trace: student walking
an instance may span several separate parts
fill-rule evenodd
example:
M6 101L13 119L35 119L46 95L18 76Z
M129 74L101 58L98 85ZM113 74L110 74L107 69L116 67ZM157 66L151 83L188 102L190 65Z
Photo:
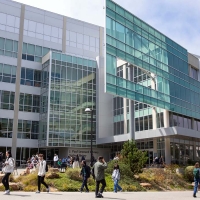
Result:
M59 159L57 154L54 154L54 159L53 157L54 164L54 168L58 167L57 166L57 163Z
M118 190L121 191L122 191L122 189L119 185L118 183L120 179L120 172L119 165L117 164L115 164L112 175L112 178L114 182L114 191L116 194Z
M39 155L38 159L39 157L38 170L38 191L36 191L36 193L40 193L41 189L41 184L42 184L46 187L46 191L49 192L49 187L44 181L45 176L46 172L46 167L47 163L46 162L43 158L43 154L39 154Z
M94 165L93 170L94 168L94 174L96 182L96 186L95 195L96 198L103 198L102 194L106 186L105 175L105 169L107 168L107 164L102 156L99 156L98 160ZM102 186L99 192L99 188L100 184L101 182Z
M84 160L80 163L82 164L82 168L80 173L80 177L81 175L83 179L82 185L79 191L82 192L84 187L86 188L86 192L90 192L89 191L87 184L87 181L90 176L90 170L91 170L89 166L87 164L86 166L86 161Z
M193 197L196 197L196 195L199 183L200 179L200 174L199 163L197 163L199 162L195 163L195 167L193 171L194 179L194 188Z
M3 194L8 195L10 194L9 183L9 178L10 174L14 171L14 167L15 163L14 158L13 159L10 151L7 151L6 154L6 160L4 164L4 166L2 170L5 174L2 180L2 184L4 185L5 189L5 193Z

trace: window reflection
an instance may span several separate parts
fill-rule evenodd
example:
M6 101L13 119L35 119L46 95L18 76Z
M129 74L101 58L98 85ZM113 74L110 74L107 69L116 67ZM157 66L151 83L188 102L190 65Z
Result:
M61 56L58 55L57 59L52 60L51 86L50 109L50 116L49 133L54 133L49 135L49 144L55 145L59 145L61 144L60 140L62 140L62 145L67 146L73 145L77 146L90 145L90 115L85 112L85 108L88 107L95 109L96 97L96 91L92 88L96 84L95 77L95 73L94 68L91 67L69 62L65 62L64 60L60 60ZM48 68L49 62L46 65L46 68L43 63L43 69L42 73L43 75ZM73 61L77 60L78 62L82 61L78 58L72 57ZM44 88L43 81L45 81L45 78L42 74L42 86ZM94 116L94 125L93 130L95 133L95 113ZM42 115L45 121L47 119ZM49 90L45 86L45 90ZM43 132L45 135L46 133L44 130ZM58 139L56 142L55 138ZM45 124L46 127L46 121Z

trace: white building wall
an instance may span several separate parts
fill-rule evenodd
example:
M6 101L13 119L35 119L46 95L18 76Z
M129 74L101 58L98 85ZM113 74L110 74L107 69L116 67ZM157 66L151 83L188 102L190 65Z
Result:
M80 57L96 60L96 58L99 54L100 50L99 39L100 34L99 30L99 26L94 25L81 21L40 9L25 5L25 9L23 34L23 42L26 43L36 45L53 49L66 52L67 54L74 55ZM12 1L0 0L0 37L9 39L19 41L20 24L21 4ZM18 116L19 120L39 121L39 113L24 112L18 111ZM20 85L20 93L40 95L40 88L26 85ZM43 69L41 63L25 60L21 60L21 67L39 70ZM38 147L38 140L17 139L17 146L24 147ZM0 63L17 66L17 58L9 57L0 55ZM14 110L6 110L0 109L0 118L6 118L13 119L14 115ZM0 90L3 90L15 92L15 84L0 82ZM9 138L0 138L0 146L12 146L12 140ZM66 51L63 47L66 47Z

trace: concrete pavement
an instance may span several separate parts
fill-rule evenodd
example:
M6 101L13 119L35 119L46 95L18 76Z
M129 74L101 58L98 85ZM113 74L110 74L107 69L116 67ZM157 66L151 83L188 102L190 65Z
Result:
M183 200L194 199L192 196L192 191L179 191L175 192L123 192L119 193L105 192L104 195L104 199L123 200L153 200ZM23 198L23 200L29 199L27 200L36 200L34 199L41 200L47 200L52 199L57 200L55 199L62 200L67 200L65 199L71 200L69 199L76 200L91 200L95 199L94 196L94 192L87 193L71 192L55 192L45 193L36 194L32 192L11 192L10 196L6 195L3 195L3 192L0 192L0 199L3 200L9 200L7 199L16 200L21 200L21 198ZM200 200L200 193L198 194L197 192L197 199L199 198Z

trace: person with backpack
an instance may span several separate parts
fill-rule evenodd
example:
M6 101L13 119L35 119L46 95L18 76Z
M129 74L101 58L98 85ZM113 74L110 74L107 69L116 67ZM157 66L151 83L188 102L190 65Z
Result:
M86 188L86 192L90 192L89 191L87 184L87 181L90 176L91 170L89 166L87 165L85 160L83 160L81 164L82 164L82 168L79 176L80 178L82 175L83 180L82 185L79 191L82 192L84 187Z
M12 155L10 151L6 151L6 160L4 164L4 166L2 170L5 174L2 180L2 184L4 185L5 189L5 193L3 194L8 195L10 194L9 183L9 178L10 174L14 171L15 162L13 157L12 159Z
M39 154L39 155L38 159L39 157L38 170L38 191L37 189L36 193L40 193L41 185L42 184L46 187L46 191L48 192L50 191L49 187L44 181L45 175L48 170L48 167L46 162L43 158L43 154Z
M200 180L200 174L199 163L197 163L199 162L195 163L194 170L193 169L194 181L194 188L193 197L196 197L196 195L198 187Z
M112 175L112 178L114 182L114 191L116 194L118 190L121 191L122 191L122 189L119 185L118 182L120 179L120 171L119 166L120 165L116 164L115 163Z

